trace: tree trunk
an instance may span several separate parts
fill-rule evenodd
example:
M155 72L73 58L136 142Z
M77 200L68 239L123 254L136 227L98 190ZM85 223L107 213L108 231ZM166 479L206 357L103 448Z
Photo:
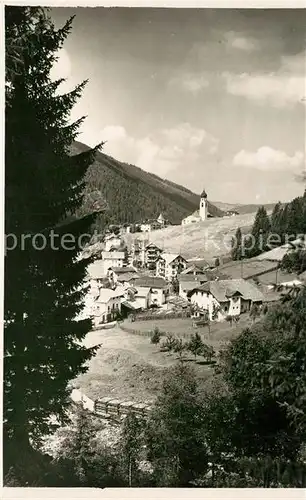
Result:
M132 487L132 461L130 457L129 462L128 478L129 487Z

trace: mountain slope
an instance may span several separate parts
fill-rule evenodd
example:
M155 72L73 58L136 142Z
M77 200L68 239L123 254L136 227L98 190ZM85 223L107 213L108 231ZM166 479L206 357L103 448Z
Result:
M94 163L87 172L84 210L85 214L88 206L96 197L101 205L101 198L106 208L105 214L98 217L95 229L103 229L106 220L110 223L136 222L148 218L157 218L160 212L174 224L179 224L182 219L198 208L199 204L199 196L187 189L174 183L162 179L135 166L118 161L104 153L98 152ZM86 145L76 141L72 149L72 154L77 154L88 149ZM223 216L223 211L209 203L209 211L216 217Z
M257 204L234 204L222 202L213 201L212 203L217 207L222 210L224 211L231 210L237 211L240 215L247 214L251 214L257 212L258 208L262 206L263 205ZM265 207L267 211L272 210L273 210L274 207L276 203L272 203L268 204L264 204Z

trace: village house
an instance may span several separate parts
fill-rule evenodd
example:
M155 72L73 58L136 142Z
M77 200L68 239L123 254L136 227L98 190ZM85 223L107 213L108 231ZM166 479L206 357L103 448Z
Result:
M98 294L93 303L93 308L92 312L94 324L95 328L100 324L107 323L117 319L117 318L121 313L121 303L124 298L124 290L122 287L118 287L114 290L105 288L100 288Z
M196 287L203 284L208 281L206 275L202 273L194 275L195 274L183 274L183 272L178 276L179 286L179 290L178 295L182 298L186 300L188 300L188 298L187 294Z
M109 269L115 267L123 267L124 264L125 254L123 251L102 251L103 270L105 277L107 274Z
M145 220L140 223L139 224L139 228L141 232L149 232L167 227L170 223L169 220L165 219L162 213L161 212L157 219L149 219Z
M134 298L135 298L138 305L143 309L147 309L151 306L152 302L152 291L150 287L144 286L134 286L135 292L136 290L135 294Z
M161 255L162 251L159 247L153 243L150 243L145 246L144 253L144 263L147 268L147 269L151 270L156 271L156 262L159 256Z
M156 264L156 276L165 278L166 280L171 281L177 277L187 266L187 261L181 255L177 254L163 252L158 258Z
M225 212L225 216L227 217L231 217L234 216L239 215L239 212L238 212L234 210L228 210Z
M131 265L134 265L138 267L144 267L145 265L145 252L146 242L142 239L136 239L132 241L130 251L130 261Z
M108 270L107 275L110 281L111 282L115 284L115 285L120 284L124 286L128 286L136 280L134 279L138 278L138 275L137 270L133 267L128 267L122 266L124 267L113 267Z
M168 287L167 283L164 278L156 277L144 276L134 280L134 285L137 291L139 287L144 288L150 288L151 292L151 296L150 305L163 306L161 305L165 304L168 291Z
M301 238L297 238L286 243L280 246L273 248L270 250L263 253L256 257L257 260L267 260L276 262L280 263L287 254L300 250L305 249L306 247L305 239Z
M154 228L154 221L147 220L140 224L140 231L143 232L151 232Z
M88 265L87 270L87 280L90 281L92 291L92 289L97 290L101 287L110 287L109 279L105 276L104 271L104 265L103 260L99 259L95 261Z
M200 286L196 287L188 293L191 302L196 308L196 315L201 316L208 312L210 320L222 321L228 316L238 316L242 313L249 311L253 304L261 305L264 301L264 294L252 283L242 279L235 279L233 280L217 280L208 282Z
M210 213L208 208L207 193L203 190L200 196L200 200L199 209L194 212L193 213L182 220L181 223L183 225L204 221L208 218L213 216Z

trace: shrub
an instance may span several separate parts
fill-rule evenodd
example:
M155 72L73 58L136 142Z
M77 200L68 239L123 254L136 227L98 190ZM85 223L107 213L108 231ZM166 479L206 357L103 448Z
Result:
M166 340L165 340L161 346L161 350L164 351L169 352L173 350L176 344L177 340L172 334L167 334Z
M154 344L158 344L160 342L161 334L161 333L158 327L155 327L152 334L151 339L151 343Z

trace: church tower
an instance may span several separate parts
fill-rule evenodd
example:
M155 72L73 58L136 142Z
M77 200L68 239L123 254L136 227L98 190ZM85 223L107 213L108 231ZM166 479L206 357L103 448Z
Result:
M202 193L201 192L200 202L199 215L202 221L207 219L208 209L207 195L204 189Z

